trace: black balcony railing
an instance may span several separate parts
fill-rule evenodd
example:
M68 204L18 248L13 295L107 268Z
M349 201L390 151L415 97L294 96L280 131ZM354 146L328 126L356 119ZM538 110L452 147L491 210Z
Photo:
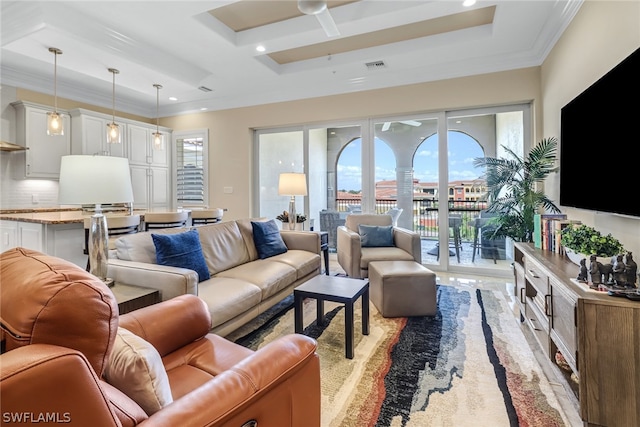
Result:
M414 199L412 204L413 220L413 230L420 234L422 238L438 240L439 230L439 201L436 199ZM462 240L468 242L473 241L473 237L475 220L479 216L481 211L487 208L487 201L463 201L447 200L450 219L454 217L460 220L455 222L459 227ZM397 207L397 200L393 199L376 199L376 213L382 214L393 208ZM354 206L360 205L360 199L336 199L337 210L341 212L350 212Z

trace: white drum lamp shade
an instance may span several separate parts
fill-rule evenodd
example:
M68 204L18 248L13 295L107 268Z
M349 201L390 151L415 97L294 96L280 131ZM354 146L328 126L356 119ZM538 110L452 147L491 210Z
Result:
M90 272L106 282L108 251L108 233L106 219L101 212L101 204L118 203L130 203L134 201L128 159L119 157L80 155L62 156L59 183L59 204L78 205L95 204L95 212L91 219L88 250L89 254Z

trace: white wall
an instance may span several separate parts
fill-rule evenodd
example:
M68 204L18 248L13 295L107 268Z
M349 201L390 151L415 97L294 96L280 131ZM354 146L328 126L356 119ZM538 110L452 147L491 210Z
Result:
M585 2L572 22L548 56L541 68L542 109L543 113L543 134L560 136L560 109L567 103L601 77L640 46L640 1L590 1ZM614 215L562 207L563 211L572 219L577 219L595 228L604 234L611 234L622 242L627 250L640 254L640 220ZM559 178L557 173L546 182L545 189L550 198L558 201L559 191ZM629 191L623 197L638 197L640 185L640 172L635 183L618 183ZM614 175L603 169L599 171L591 171L585 173L585 186L597 175L606 180L611 180ZM620 104L611 108L611 120L615 120L615 108L621 108L624 100ZM634 140L638 139L637 126L630 127L630 132L635 135ZM605 158L611 147L601 147L602 153ZM620 141L622 150L625 142ZM627 149L626 155L632 155Z

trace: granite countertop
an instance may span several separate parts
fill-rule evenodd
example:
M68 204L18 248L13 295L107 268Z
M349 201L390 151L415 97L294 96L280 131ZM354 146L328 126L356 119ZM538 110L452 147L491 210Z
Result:
M28 213L51 212L77 211L82 211L81 207L74 208L70 207L44 207L40 208L22 208L4 209L0 209L0 214Z
M46 209L26 209L4 210L0 211L0 220L16 221L45 224L71 224L76 223L83 224L85 218L91 217L92 213L84 211L80 209L44 208ZM128 211L123 211L119 212L106 212L104 216L119 216L128 215ZM144 215L145 210L134 210L134 213Z

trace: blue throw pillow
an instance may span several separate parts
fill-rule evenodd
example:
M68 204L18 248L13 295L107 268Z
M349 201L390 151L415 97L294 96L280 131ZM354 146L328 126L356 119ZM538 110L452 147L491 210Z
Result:
M251 222L253 231L254 242L260 259L264 259L273 256L287 252L287 248L281 236L275 220L271 220L264 222Z
M174 234L151 234L156 250L156 262L161 265L185 268L193 270L198 274L199 282L210 278L210 274L204 258L197 230L191 230L186 232Z
M393 239L393 226L374 226L359 224L359 232L361 239L361 247L387 247L394 246Z

